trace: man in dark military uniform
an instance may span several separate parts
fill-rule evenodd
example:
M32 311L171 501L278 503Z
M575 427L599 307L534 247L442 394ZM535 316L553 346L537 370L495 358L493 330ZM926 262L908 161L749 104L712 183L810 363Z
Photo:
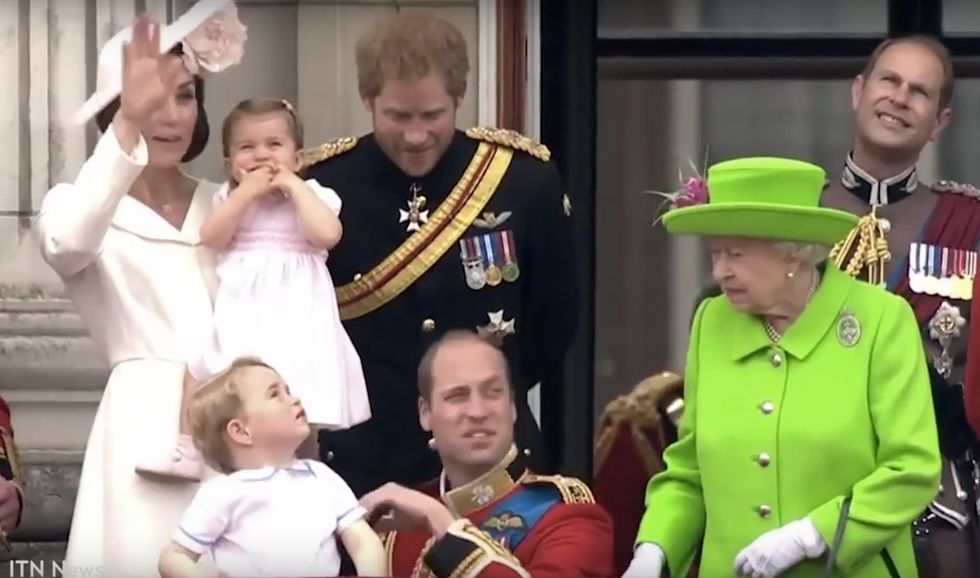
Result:
M607 511L595 503L590 489L580 480L559 476L541 476L528 466L526 456L514 446L514 389L508 379L507 362L498 350L471 332L454 331L433 345L420 364L418 416L435 440L435 448L444 467L441 475L418 491L390 483L364 496L361 501L378 531L390 530L384 537L391 576L526 578L613 577L613 527Z
M917 551L921 576L972 576L976 553L965 528L976 519L976 511L967 504L974 501L972 438L965 420L961 389L968 331L966 327L976 267L976 246L980 233L980 204L972 187L944 181L930 187L918 182L916 167L921 151L948 124L953 86L952 68L948 51L933 38L917 36L884 41L875 51L863 72L855 79L852 90L857 130L852 150L845 160L841 178L829 184L822 197L823 205L845 210L865 218L852 235L836 246L830 256L842 269L907 297L921 326L926 351L932 361L933 388L945 465L943 483L939 496L916 524Z
M10 411L9 407L4 399L0 396L0 558L2 558L5 550L9 554L9 543L6 536L19 525L23 509L23 481L18 450L14 440Z
M346 480L359 495L389 481L414 485L437 475L440 465L417 421L415 373L424 349L447 330L464 328L486 336L500 345L512 368L517 392L517 445L531 456L540 472L554 469L547 451L561 432L546 432L544 445L537 440L537 426L525 400L528 389L541 382L543 412L559 412L564 357L576 331L576 285L569 203L561 179L546 147L514 132L488 128L456 130L455 115L465 93L468 64L465 40L454 26L432 15L403 12L373 28L357 45L358 83L363 100L372 115L374 131L364 137L337 139L307 152L307 177L336 190L342 200L343 238L327 260L335 282L342 320L362 360L373 414L371 421L348 430L321 434L321 457Z

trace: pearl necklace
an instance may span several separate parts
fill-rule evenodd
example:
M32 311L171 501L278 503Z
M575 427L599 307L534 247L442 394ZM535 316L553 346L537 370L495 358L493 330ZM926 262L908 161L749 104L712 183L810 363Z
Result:
M781 335L770 322L768 319L763 319L763 325L769 339L773 343L780 341ZM819 283L819 273L814 272L806 301L808 304L814 295Z

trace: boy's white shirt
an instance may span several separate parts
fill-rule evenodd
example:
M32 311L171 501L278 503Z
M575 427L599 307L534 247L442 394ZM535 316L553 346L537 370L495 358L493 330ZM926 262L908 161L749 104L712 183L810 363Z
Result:
M338 535L366 515L349 486L325 464L316 460L298 459L287 467L244 470L211 478L203 483L174 534L174 542L196 553L211 556L218 572L229 577L285 577L335 576L339 573L340 559L337 543Z

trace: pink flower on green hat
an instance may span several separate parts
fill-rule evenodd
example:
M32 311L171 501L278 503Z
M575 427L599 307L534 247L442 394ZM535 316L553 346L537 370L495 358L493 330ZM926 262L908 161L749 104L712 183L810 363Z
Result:
M709 190L705 179L700 175L692 161L690 164L695 175L685 178L679 170L680 187L676 191L670 192L650 191L664 199L656 212L660 213L665 204L669 204L667 211L709 203ZM660 221L659 216L654 224Z

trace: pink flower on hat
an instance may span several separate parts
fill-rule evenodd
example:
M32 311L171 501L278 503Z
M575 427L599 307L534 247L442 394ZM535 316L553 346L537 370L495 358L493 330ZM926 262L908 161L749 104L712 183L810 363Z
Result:
M673 201L673 208L679 208L697 205L708 202L708 192L707 185L704 179L700 177L691 177L682 183Z
M240 63L244 52L244 45L247 38L247 29L239 20L236 4L232 2L218 11L184 38L183 42L184 62L190 72L196 74L199 66L215 74Z
M655 194L664 198L661 208L665 204L669 204L668 210L672 210L704 204L709 202L709 192L706 180L698 171L693 162L689 162L695 175L685 178L680 170L678 175L681 184L677 191L669 192L651 191ZM659 221L661 217L658 217L655 223Z

